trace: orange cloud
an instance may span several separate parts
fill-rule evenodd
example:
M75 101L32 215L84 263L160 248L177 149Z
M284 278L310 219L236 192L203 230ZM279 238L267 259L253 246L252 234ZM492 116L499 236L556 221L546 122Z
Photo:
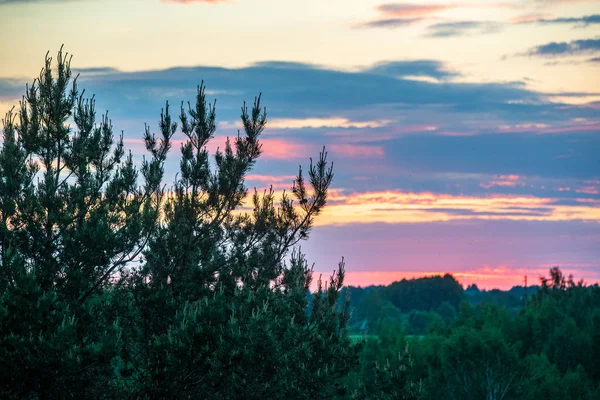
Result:
M600 201L592 199L575 205L556 205L555 199L524 196L497 195L484 197L456 196L426 192L415 193L411 192L391 191L345 194L340 190L332 190L330 197L330 205L325 209L323 214L316 222L320 225L338 225L356 223L417 223L475 219L492 220L568 221L573 220L600 221Z

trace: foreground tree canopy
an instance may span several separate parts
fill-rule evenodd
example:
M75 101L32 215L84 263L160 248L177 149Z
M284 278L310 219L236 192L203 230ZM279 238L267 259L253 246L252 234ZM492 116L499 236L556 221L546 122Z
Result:
M195 104L182 104L177 123L167 103L160 116L157 134L147 125L143 139L148 153L141 165L135 165L131 153L125 150L122 136L115 140L111 123L106 114L97 119L94 98L86 99L71 74L70 59L60 50L55 69L48 55L39 77L28 87L19 109L6 114L0 161L0 358L0 398L208 398L212 399L368 397L364 392L347 393L342 379L357 366L359 346L351 343L346 328L349 318L348 303L337 305L344 278L344 263L311 297L312 270L295 245L307 238L315 218L326 204L333 173L324 150L304 175L301 168L290 192L276 205L275 192L253 193L251 212L239 211L247 192L243 180L261 154L260 135L268 121L258 95L250 109L244 104L240 112L244 131L211 157L206 148L216 129L215 103L207 103L203 84L198 89ZM164 165L178 127L185 136L177 178L168 191L163 184Z

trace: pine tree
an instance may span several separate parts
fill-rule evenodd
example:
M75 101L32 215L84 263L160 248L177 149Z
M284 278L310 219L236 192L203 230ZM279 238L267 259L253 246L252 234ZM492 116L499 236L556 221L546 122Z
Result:
M97 123L94 97L86 100L78 90L76 79L71 79L70 58L60 50L58 54L56 71L52 70L52 59L47 55L41 74L27 90L17 113L11 110L4 120L4 138L0 155L0 245L2 250L0 265L0 359L6 368L2 367L0 398L26 398L95 397L100 393L108 394L113 380L112 363L121 351L120 315L111 311L111 280L140 254L156 229L163 166L172 132L167 132L159 144L146 137L146 145L152 156L142 166L143 188L138 187L138 174L130 152L126 157L121 136L115 144L111 122L105 114Z
M259 95L249 111L245 104L240 112L244 133L227 143L223 152L217 151L212 169L206 145L216 131L215 106L206 102L204 85L198 88L195 106L182 107L180 116L181 128L187 139L181 148L180 176L165 204L162 224L144 254L145 265L128 276L128 293L133 293L135 308L140 311L134 324L138 329L132 342L145 344L126 360L137 380L138 396L153 398L170 395L220 399L243 398L311 398L335 394L344 389L335 385L357 362L357 351L350 342L345 328L349 319L348 306L338 310L336 304L344 277L343 262L324 290L320 286L312 301L312 310L309 316L305 310L313 274L301 252L289 253L299 241L306 238L315 218L326 204L327 193L333 174L323 151L308 171L311 194L301 168L292 188L292 197L284 193L280 207L275 207L275 193L271 190L260 195L255 191L252 199L253 209L250 213L236 212L247 194L244 178L262 152L259 137L266 124L266 111L261 108Z
M211 158L206 146L216 131L215 103L208 104L203 84L199 87L195 104L180 108L180 129L187 139L181 147L180 172L170 191L164 190L164 165L178 124L172 119L168 102L161 113L158 136L146 126L144 140L148 154L138 171L131 153L125 154L122 134L115 142L111 121L105 113L97 122L94 98L86 99L71 74L70 58L60 50L55 71L48 55L39 77L29 86L17 112L11 110L3 121L4 131L0 159L0 363L11 368L0 368L0 398L198 398L227 399L278 398L297 399L345 396L342 378L357 365L359 347L352 344L345 329L349 319L348 300L341 307L336 304L344 281L344 261L323 288L320 278L307 311L313 272L297 245L307 238L316 217L324 209L333 174L325 149L309 167L307 180L300 169L290 193L284 193L277 207L275 191L253 194L251 211L240 209L248 193L244 180L261 153L260 135L266 125L266 113L257 96L250 110L244 105L240 113L244 131Z

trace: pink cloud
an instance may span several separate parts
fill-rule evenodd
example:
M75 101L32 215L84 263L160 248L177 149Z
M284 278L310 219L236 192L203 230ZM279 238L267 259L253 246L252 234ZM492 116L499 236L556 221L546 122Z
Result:
M476 4L463 4L459 3L449 4L399 4L392 3L381 5L376 9L387 17L404 18L410 18L421 17L452 9L465 8L514 8L515 6L510 4L504 3Z
M575 190L576 193L579 193L596 195L600 194L600 181L596 180L588 180L584 181L585 185Z
M265 182L269 183L276 182L278 183L286 181L291 183L296 177L293 175L278 176L258 174L250 174L246 176L246 180L251 181Z
M383 147L381 146L355 145L351 144L333 144L328 146L328 148L331 152L335 153L351 158L374 157L382 157L384 154Z
M428 4L427 5L411 4L384 4L377 8L380 12L390 16L402 18L410 17L414 17L432 14L443 10L460 7L456 5Z
M554 18L554 15L550 14L539 14L535 13L537 14L529 14L511 18L509 22L517 24L520 23L527 23L536 22L541 20L550 19Z
M481 183L480 186L487 189L495 186L504 187L515 187L520 184L521 187L526 185L523 182L519 183L519 181L523 179L517 175L511 175L498 175L497 178L486 183Z
M291 175L278 176L257 174L250 174L246 176L246 181L253 183L259 192L263 190L271 188L274 190L287 190L292 187L295 176Z
M311 149L308 145L301 143L283 139L274 139L268 138L266 139L261 139L263 153L261 157L267 159L282 159L305 158L312 156ZM207 150L212 154L218 149L224 150L227 137L222 136L217 136L207 144ZM134 154L145 154L144 140L140 139L124 139L124 143L128 144L132 150ZM172 139L172 149L170 155L177 154L179 157L179 147L188 140L181 139Z
M264 158L280 159L303 158L309 157L311 155L310 150L310 146L302 143L294 142L282 139L261 139L263 154Z

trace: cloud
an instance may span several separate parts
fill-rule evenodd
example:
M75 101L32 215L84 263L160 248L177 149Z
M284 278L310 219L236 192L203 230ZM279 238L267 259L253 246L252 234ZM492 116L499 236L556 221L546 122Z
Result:
M332 118L310 118L296 119L292 118L286 119L278 119L278 118L270 120L269 127L273 129L288 129L311 128L321 128L325 127L330 128L378 128L388 125L391 121L384 120L364 121L352 121L347 118L334 117Z
M544 19L552 19L553 15L551 14L531 13L529 14L523 15L511 18L508 22L515 24L521 24L532 23L537 22Z
M421 18L386 18L367 22L356 25L356 27L361 28L395 28L407 26L418 22L422 20Z
M426 4L415 4L389 3L378 6L377 9L381 14L394 17L403 18L407 18L422 17L453 9L466 8L513 8L516 6L508 3L454 3L434 4L436 3Z
M432 14L449 9L460 7L460 5L429 4L428 4L384 4L377 7L377 9L380 13L391 16L403 18L412 17L418 17Z
M450 6L432 4L430 5L403 4L384 4L377 7L377 10L380 15L377 19L356 25L359 28L396 28L403 27L414 24L423 20L423 17L436 12L441 11L449 7Z
M285 160L294 159L305 159L313 155L313 152L310 145L283 139L276 139L266 138L268 139L261 139L263 155L265 158L269 158Z
M586 220L600 222L600 199L590 204L566 205L557 205L552 203L553 199L528 196L506 196L496 195L483 198L471 196L457 196L445 194L425 192L406 192L394 190L379 192L365 192L348 194L338 192L331 195L329 205L317 223L322 225L383 222L388 223L413 223L477 219L556 221Z
M72 70L75 74L79 73L83 75L96 75L113 74L121 72L117 69L112 67L91 67L89 68L73 68Z
M98 101L106 102L115 118L122 110L108 104L127 104L126 118L146 117L151 110L160 110L166 98L178 104L182 100L193 99L196 85L204 79L209 89L219 94L218 112L221 120L237 120L241 100L250 100L260 92L264 93L263 99L270 105L270 115L272 119L345 118L349 121L381 121L389 118L372 118L372 114L402 112L403 105L409 108L441 106L464 112L485 110L500 113L509 109L513 117L518 108L531 112L531 106L507 106L512 101L519 101L525 104L543 103L543 97L516 84L474 83L448 83L438 84L398 78L397 74L406 74L444 78L452 75L442 63L418 61L405 61L380 64L355 72L345 72L297 63L263 63L241 68L195 67L183 67L152 71L125 72L85 77L81 84L88 88L87 93L96 93ZM364 118L358 118L357 109L372 108Z
M341 156L351 158L359 158L380 157L384 155L384 150L382 146L357 145L351 144L332 144L328 146L328 150Z
M600 38L596 38L592 39L585 39L575 40L568 42L552 42L534 47L522 55L532 56L549 57L564 56L588 54L600 52Z
M245 177L247 181L259 182L274 183L274 182L278 183L282 183L287 182L291 185L296 177L295 175L276 176L270 175L254 174L250 174Z
M511 175L498 175L497 178L485 183L480 184L481 187L486 188L490 188L496 186L511 187L515 187L519 184L521 179L518 175L514 175L510 174ZM525 182L520 184L525 185Z
M513 8L514 5L503 3L494 3L484 4L478 3L467 4L463 3L447 4L423 4L390 3L381 5L376 8L379 17L374 20L356 25L355 27L370 28L393 28L404 27L431 18L438 13L449 10L463 8Z
M459 21L457 22L440 23L429 26L426 36L431 37L445 37L468 36L486 34L499 32L502 29L503 25L497 22L487 21Z
M445 65L442 62L434 60L412 60L410 61L392 61L380 62L369 68L362 70L365 72L381 75L401 78L414 76L423 77L430 77L439 80L444 80L456 77L461 74L447 69Z
M25 92L25 83L19 79L9 78L0 78L0 100L10 100L18 98Z
M531 22L542 24L577 24L583 26L593 25L596 24L600 24L600 14L596 14L592 15L589 15L581 17L555 18L550 19L542 18Z
M109 109L116 133L123 130L127 140L140 140L145 122L156 130L156 122L165 101L169 100L174 114L178 114L181 101L194 101L197 86L203 79L208 88L209 98L217 97L218 144L222 147L223 137L237 135L241 101L251 102L261 91L263 104L267 107L269 120L264 136L264 156L253 173L266 175L295 173L298 164L316 154L325 144L336 167L336 186L355 191L378 191L392 188L410 192L448 193L453 195L484 196L492 194L530 196L563 199L600 197L592 193L558 192L558 187L584 188L582 181L600 179L600 171L596 149L600 148L600 107L592 103L577 106L564 103L587 93L562 93L560 103L551 101L558 93L541 93L526 89L520 82L496 83L464 83L451 79L453 72L446 64L433 60L400 60L376 64L350 72L299 63L266 62L241 68L191 67L135 72L92 70L80 78L80 88L90 95L96 94L98 112ZM24 90L26 80L0 79L0 93L9 93L15 104ZM526 176L525 185L481 187L497 179L497 174ZM166 181L171 183L177 170L179 152L176 144L167 167ZM409 76L435 77L436 83L410 80ZM144 154L143 145L133 148L136 158ZM177 132L175 140L183 140L183 135Z
M555 17L550 14L538 14L529 14L516 17L511 19L510 22L516 24L533 24L531 23L548 25L559 24L576 24L577 26L584 27L591 25L600 24L600 14L596 14L579 17Z

